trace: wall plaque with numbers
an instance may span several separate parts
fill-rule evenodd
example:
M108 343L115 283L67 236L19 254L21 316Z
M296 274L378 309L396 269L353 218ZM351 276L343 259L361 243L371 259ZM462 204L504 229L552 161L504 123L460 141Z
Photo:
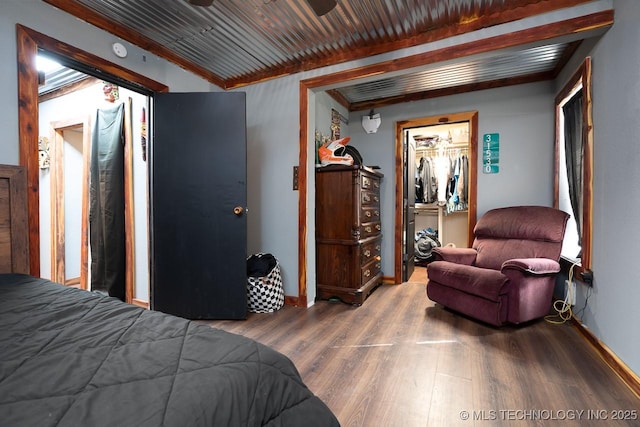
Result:
M490 174L499 173L499 133L491 133L489 134L484 134L482 141L482 150L483 168L482 166L483 173Z

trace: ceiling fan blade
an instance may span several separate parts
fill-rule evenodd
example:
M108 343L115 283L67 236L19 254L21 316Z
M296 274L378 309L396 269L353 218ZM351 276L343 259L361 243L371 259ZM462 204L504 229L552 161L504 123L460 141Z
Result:
M188 3L195 6L200 6L207 7L212 5L214 0L188 0Z
M313 9L317 16L322 16L332 10L337 4L337 0L307 0L307 2L312 9Z

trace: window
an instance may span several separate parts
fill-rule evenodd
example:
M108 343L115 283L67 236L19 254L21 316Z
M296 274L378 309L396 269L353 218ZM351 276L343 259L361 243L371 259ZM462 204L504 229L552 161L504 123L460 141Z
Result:
M588 56L556 98L555 103L556 120L555 163L555 195L554 206L570 214L562 250L562 259L576 265L583 279L589 281L591 265L592 205L593 132L591 113L592 109L591 90L591 62Z

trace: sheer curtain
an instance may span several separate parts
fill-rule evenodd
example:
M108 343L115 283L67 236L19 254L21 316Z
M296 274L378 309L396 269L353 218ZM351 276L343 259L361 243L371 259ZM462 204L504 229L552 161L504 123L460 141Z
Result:
M583 127L583 93L581 89L562 107L564 118L564 134L565 154L567 173L569 196L577 228L578 236L578 242L581 246L581 240L583 225L583 196L582 192L583 184L583 157L584 149L582 133Z

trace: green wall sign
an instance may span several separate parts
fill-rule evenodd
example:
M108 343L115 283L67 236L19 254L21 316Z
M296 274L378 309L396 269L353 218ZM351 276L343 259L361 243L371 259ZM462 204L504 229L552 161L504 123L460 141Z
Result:
M489 134L484 134L483 139L482 153L483 165L483 173L490 174L499 173L499 133L491 133Z

